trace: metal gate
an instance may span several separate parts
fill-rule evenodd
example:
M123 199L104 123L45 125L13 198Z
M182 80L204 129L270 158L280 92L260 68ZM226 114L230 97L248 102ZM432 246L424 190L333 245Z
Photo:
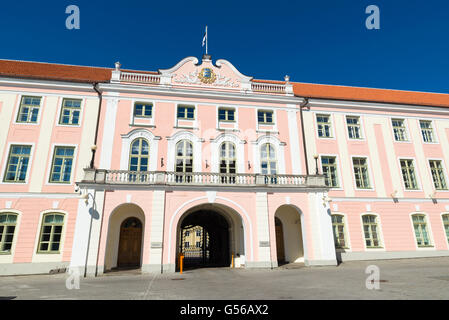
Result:
M181 240L179 250L184 256L183 264L185 268L194 267L199 267L208 265L210 261L210 257L209 234L206 229L201 226L193 226L189 225L181 228Z

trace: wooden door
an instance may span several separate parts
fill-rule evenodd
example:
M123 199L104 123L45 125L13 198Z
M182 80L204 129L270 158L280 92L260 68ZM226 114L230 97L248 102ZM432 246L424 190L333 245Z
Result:
M118 260L118 267L139 267L141 259L141 251L142 229L142 225L137 218L129 218L122 223L120 234L119 247Z
M276 242L277 256L278 263L279 262L285 262L284 239L283 234L283 230L281 221L277 218L275 218L276 241Z

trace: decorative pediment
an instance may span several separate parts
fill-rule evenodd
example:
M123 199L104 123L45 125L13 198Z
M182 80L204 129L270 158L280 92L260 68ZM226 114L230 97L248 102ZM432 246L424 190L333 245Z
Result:
M242 90L250 88L252 77L245 76L241 73L229 62L223 59L217 60L215 66L209 56L204 55L201 65L196 57L188 57L182 60L173 67L169 69L159 70L162 78L162 83L169 84L176 86L202 86L204 87Z

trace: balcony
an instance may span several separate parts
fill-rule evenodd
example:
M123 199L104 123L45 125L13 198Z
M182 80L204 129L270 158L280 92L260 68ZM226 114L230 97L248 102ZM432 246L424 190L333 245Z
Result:
M96 184L119 185L156 185L179 186L203 186L244 187L264 187L287 188L326 188L324 176L320 175L287 175L235 174L209 173L200 172L190 173L156 171L150 172L119 170L85 169L85 177L79 184Z

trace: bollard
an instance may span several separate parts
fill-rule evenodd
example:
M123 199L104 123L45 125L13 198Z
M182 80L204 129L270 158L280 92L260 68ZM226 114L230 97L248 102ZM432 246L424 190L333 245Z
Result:
M184 256L182 253L180 256L180 274L182 274L183 270L183 262Z
M231 267L234 268L234 253L232 253L231 258Z

